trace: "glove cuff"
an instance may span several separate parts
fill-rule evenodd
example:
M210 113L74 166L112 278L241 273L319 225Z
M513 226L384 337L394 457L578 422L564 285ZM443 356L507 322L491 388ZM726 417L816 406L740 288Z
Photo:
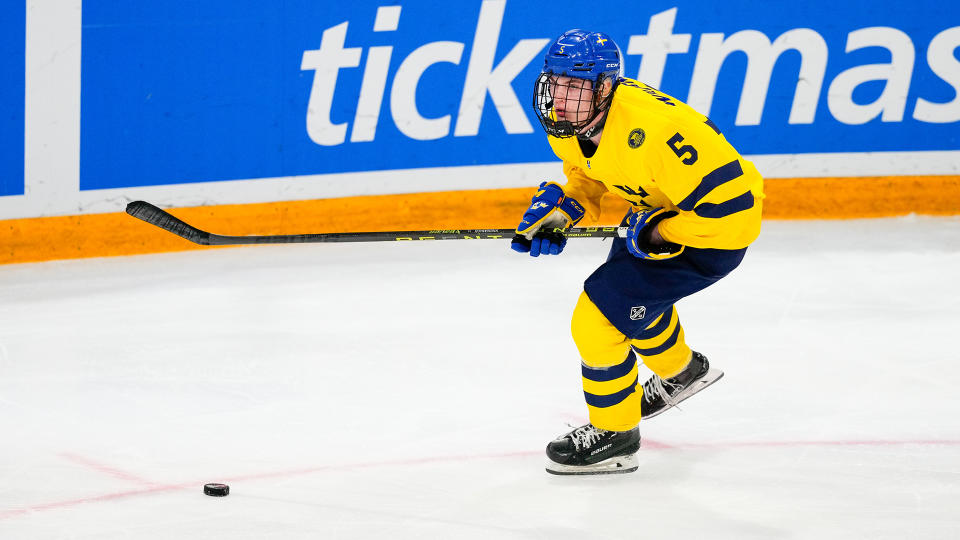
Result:
M565 196L558 208L558 211L562 213L567 219L567 224L564 226L575 226L585 216L585 208L574 198Z
M574 198L567 196L562 186L554 182L545 182L540 183L537 194L532 202L545 198L550 202L556 200L555 207L566 219L566 223L558 225L563 228L576 225L585 215L585 210L582 204Z
M567 199L561 186L553 182L542 182L531 201L531 205L526 212L516 230L518 234L524 235L528 240L542 228L563 228L580 220L583 215L582 206L574 199Z

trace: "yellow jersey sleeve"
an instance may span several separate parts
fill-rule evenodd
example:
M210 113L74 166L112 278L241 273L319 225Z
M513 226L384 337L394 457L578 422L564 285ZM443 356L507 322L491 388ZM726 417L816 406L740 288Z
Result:
M567 183L564 187L564 192L566 196L576 199L585 209L590 218L595 222L599 219L601 211L601 199L608 189L602 182L589 178L580 168L567 161L563 161L563 171L567 179Z
M641 83L637 83L644 94L658 99L642 101L640 110L633 109L649 129L640 159L665 200L659 201L664 207L678 212L677 216L662 221L657 229L667 241L698 248L739 249L747 246L759 235L763 196L761 176L752 163L742 158L710 120L689 106Z
M743 159L721 134L705 120L702 126L690 123L673 126L662 133L665 141L661 148L660 169L654 172L657 184L679 214L675 217L665 220L658 226L661 234L666 240L697 248L737 249L748 246L759 235L762 206L762 178L750 161Z
M666 240L697 248L740 249L747 246L756 239L760 231L763 193L761 176L750 162L738 157L710 171L692 186L681 181L676 184L690 190L679 189L668 195L678 211L678 215L660 222L658 229Z

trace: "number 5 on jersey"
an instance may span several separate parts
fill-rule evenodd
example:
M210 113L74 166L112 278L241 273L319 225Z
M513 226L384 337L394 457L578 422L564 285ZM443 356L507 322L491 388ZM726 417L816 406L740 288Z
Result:
M685 165L692 165L698 160L698 152L691 144L681 145L685 138L680 133L675 133L667 142L667 144L682 161Z

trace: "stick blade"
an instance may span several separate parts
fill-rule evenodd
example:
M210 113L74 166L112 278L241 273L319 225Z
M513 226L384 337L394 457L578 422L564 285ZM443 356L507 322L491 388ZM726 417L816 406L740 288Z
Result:
M210 245L210 234L193 227L156 206L145 201L132 201L126 207L126 213L136 218L165 230L192 242L202 245Z

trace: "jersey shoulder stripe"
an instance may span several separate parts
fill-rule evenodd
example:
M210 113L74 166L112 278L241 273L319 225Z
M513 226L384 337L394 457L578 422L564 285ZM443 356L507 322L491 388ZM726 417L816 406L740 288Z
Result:
M717 219L729 216L733 214L754 208L755 198L752 192L746 190L746 192L734 198L721 203L702 203L694 208L694 213L700 217Z
M704 176L701 181L697 186L687 197L677 204L678 208L685 211L691 211L705 196L718 187L726 183L741 177L744 173L739 160L735 160L721 166Z

